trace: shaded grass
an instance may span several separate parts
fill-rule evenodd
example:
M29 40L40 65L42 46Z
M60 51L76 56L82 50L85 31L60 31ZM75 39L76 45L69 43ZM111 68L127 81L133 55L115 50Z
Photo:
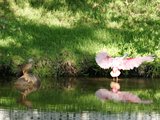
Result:
M159 9L157 0L153 1L141 2L131 1L127 3L118 0L114 1L85 1L78 1L76 2L71 0L63 1L42 1L38 3L33 0L27 0L23 1L9 1L6 3L1 3L1 15L0 25L1 29L0 42L1 69L4 70L3 66L7 66L8 72L17 73L18 69L17 65L21 64L29 58L34 58L38 67L35 70L39 75L44 76L48 75L49 76L55 75L56 76L70 74L68 73L64 73L66 69L62 70L58 67L69 61L76 70L76 74L81 75L104 75L101 70L96 64L94 59L97 52L105 49L113 56L119 56L128 53L131 57L148 55L149 54L160 55L160 43L159 26L160 26L158 13ZM141 76L146 76L159 77L160 68L159 63L160 60L158 56L153 63L144 65L144 74ZM128 75L124 72L126 76Z

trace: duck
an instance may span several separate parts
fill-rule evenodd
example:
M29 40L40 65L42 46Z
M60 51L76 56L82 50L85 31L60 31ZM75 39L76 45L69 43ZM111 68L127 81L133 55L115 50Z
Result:
M33 61L34 60L30 59L28 60L28 64L27 62L24 66L23 64L22 71L23 75L17 79L15 83L14 84L14 88L15 86L16 90L20 92L21 96L19 100L17 101L23 104L28 107L32 107L32 105L30 101L28 101L26 97L31 93L36 91L40 88L41 84L41 82L38 76L33 74L31 71L33 67Z

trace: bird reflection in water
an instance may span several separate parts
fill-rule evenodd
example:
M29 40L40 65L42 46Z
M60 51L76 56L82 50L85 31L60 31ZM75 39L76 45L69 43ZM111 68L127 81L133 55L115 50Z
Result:
M150 104L154 102L151 100L144 100L139 97L136 95L130 92L124 91L119 91L120 87L119 83L115 82L111 82L110 86L111 88L111 90L105 89L101 89L97 90L95 94L99 99L104 100L111 100L119 102L124 102L137 103L146 104Z
M18 79L15 83L14 85L17 90L21 93L20 99L17 101L20 103L28 107L28 108L32 108L32 104L31 101L30 101L26 99L27 95L28 95L33 92L38 90L40 87L41 83L39 78L31 72L34 62L31 58L30 60L29 58L28 63L24 64L22 67L22 69L23 75L19 78Z

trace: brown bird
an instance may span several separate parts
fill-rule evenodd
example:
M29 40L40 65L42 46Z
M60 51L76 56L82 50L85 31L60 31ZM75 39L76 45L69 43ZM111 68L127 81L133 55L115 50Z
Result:
M33 61L29 61L26 65L25 64L23 68L22 66L23 75L19 78L18 79L15 83L14 85L17 90L21 93L21 97L19 101L20 102L28 107L32 107L31 103L26 99L27 95L28 95L33 92L39 89L41 84L40 80L37 75L36 77L34 74L30 73L30 69L31 70L33 65Z
M32 58L30 58L27 63L22 65L21 67L22 71L23 74L28 73L33 67L34 62Z

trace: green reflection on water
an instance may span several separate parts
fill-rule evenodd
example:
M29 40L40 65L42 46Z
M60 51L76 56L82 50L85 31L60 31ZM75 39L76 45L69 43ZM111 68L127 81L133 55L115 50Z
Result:
M44 109L58 111L109 111L113 112L136 111L158 111L160 107L160 101L159 103L160 95L160 89L159 91L160 85L160 80L156 79L122 79L120 80L121 88L122 91L129 91L139 96L140 98L145 99L149 99L154 101L153 104L147 105L142 104L124 103L109 101L107 101L103 102L96 98L95 93L95 91L99 89L100 88L104 88L109 89L109 86L111 79L101 78L61 78L55 79L49 78L51 79L43 79L41 88L37 92L31 93L28 97L29 100L32 101L34 110L35 109ZM0 92L0 106L3 107L12 108L25 109L27 108L17 103L16 100L18 98L19 94L14 88L10 82L8 85L1 85Z

